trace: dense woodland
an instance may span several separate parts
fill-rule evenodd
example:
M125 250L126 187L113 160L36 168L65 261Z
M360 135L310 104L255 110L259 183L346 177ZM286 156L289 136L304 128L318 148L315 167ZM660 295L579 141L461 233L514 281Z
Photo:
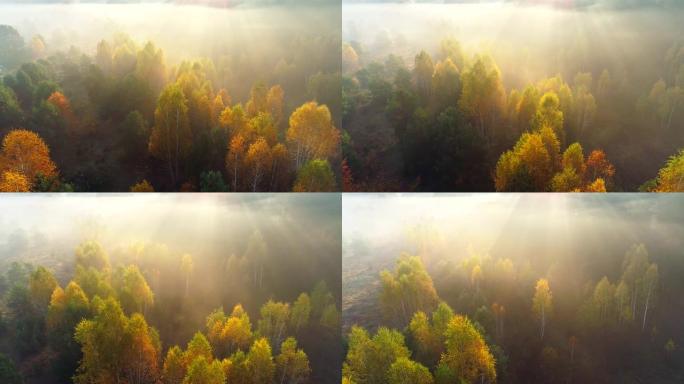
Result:
M180 37L161 36L165 50L157 42L131 36L149 36L162 22L154 21L142 32L128 35L125 29L103 37L96 45L87 40L71 41L62 34L22 36L13 25L0 25L0 118L2 191L333 191L339 189L339 70L339 27L334 22L322 29L317 24L289 26L296 12L307 12L306 19L339 17L331 6L321 6L320 12L296 7L289 11L270 7L262 11L221 9L204 26L208 35L196 37L197 30ZM174 12L177 19L190 6L145 5L146 12ZM250 12L252 24L240 19L240 12ZM77 12L68 13L63 17L78 17ZM233 35L222 35L228 27Z
M346 190L461 191L662 191L683 190L681 182L684 112L684 49L682 45L681 8L675 4L649 4L624 10L558 9L512 5L417 5L347 6L343 50L343 171ZM379 28L373 24L384 13L394 17Z
M626 235L621 224L613 224L614 228L593 226L599 219L585 217L570 221L563 234L536 224L527 225L517 219L506 229L519 235L503 234L490 253L476 251L472 245L461 248L468 239L448 239L449 224L417 225L409 231L416 240L389 238L375 242L372 237L356 236L352 242L362 244L345 261L343 319L347 345L343 374L345 383L537 383L632 382L677 383L684 377L681 327L682 305L677 303L683 288L680 277L684 267L681 256L681 240L669 242L668 237L642 228L643 234ZM597 209L603 214L619 207L631 212L622 219L644 218L648 213L630 211L631 202ZM583 237L592 245L561 245L569 232ZM385 254L404 245L417 255L404 254L399 257ZM650 246L643 243L625 244L625 238L662 242ZM654 210L661 213L682 204L670 202ZM681 224L674 221L657 229L675 228L681 235ZM578 230L573 224L584 223L587 228ZM540 202L527 201L528 208ZM549 237L548 241L540 238L540 232ZM601 245L595 242L600 238L606 241ZM663 224L671 221L661 216ZM522 230L514 230L516 223Z
M339 326L339 276L339 241L324 234L338 226L318 219L308 222L300 211L301 223L315 223L322 229L317 238L290 245L282 231L267 224L238 235L220 250L214 249L216 238L184 238L184 244L202 243L192 254L187 248L153 242L126 242L105 248L102 241L89 239L81 242L70 252L60 253L65 244L54 239L54 234L14 234L3 239L8 252L0 260L0 383L233 383L256 384L334 383L340 381L341 353ZM52 249L45 255L42 242L49 242ZM26 252L31 256L15 256Z

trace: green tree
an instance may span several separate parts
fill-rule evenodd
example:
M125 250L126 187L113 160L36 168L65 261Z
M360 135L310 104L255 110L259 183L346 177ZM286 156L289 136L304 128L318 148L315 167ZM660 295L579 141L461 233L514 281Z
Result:
M387 318L398 319L399 325L407 325L413 313L419 310L431 310L437 305L438 299L432 280L418 256L402 255L397 262L394 272L382 271L380 275L381 281L380 303Z
M49 346L58 354L54 365L55 369L55 375L62 380L69 380L76 369L81 356L79 345L73 337L75 328L81 320L90 316L90 303L84 292L76 282L71 281L64 290L57 286L52 293L46 319L46 327Z
M261 319L258 322L258 330L260 335L267 338L272 345L279 346L282 342L284 340L290 315L290 307L288 303L276 302L270 300L262 306L260 310Z
M266 338L262 338L254 341L246 357L245 365L254 384L271 384L275 376L275 371L276 367L272 355L271 348Z
M437 105L440 110L452 106L456 106L457 104L461 88L460 79L460 74L457 67L452 61L452 60L448 58L436 64L432 78L432 88Z
M99 242L93 240L89 240L78 245L75 252L76 265L85 268L93 268L100 270L108 269L110 267L108 255Z
M149 141L149 149L151 154L167 163L172 183L174 186L180 178L180 168L190 151L192 143L192 136L188 111L187 100L181 87L176 84L170 84L162 91L154 115L154 123Z
M58 285L57 281L50 271L40 265L31 275L29 279L29 286L32 303L37 306L39 311L46 313L51 296L53 292Z
M578 143L573 143L564 151L562 159L562 164L563 168L572 168L579 177L583 180L586 170L586 166L582 146Z
M290 321L290 326L297 332L308 325L311 312L311 301L309 295L306 293L301 293L298 297L294 303L292 307Z
M302 349L297 349L297 343L294 338L289 337L281 344L280 353L276 358L277 379L279 384L295 384L302 383L307 381L311 371L309 365L308 357Z
M478 129L482 137L487 138L491 138L492 133L490 130L496 120L503 110L503 100L505 96L499 69L490 60L478 56L471 65L464 70L461 75L462 91L459 101L459 107L474 124Z
M125 312L130 314L137 312L145 314L148 307L152 305L154 301L154 295L147 282L142 274L136 265L130 265L127 267L119 267L114 274L114 286L122 306Z
M554 92L548 92L543 95L539 101L536 112L532 120L532 126L535 130L539 130L545 127L551 128L559 139L562 145L565 141L565 133L563 129L563 124L564 118L563 113L560 108L560 101L557 94Z
M362 327L353 326L349 335L349 347L343 367L343 376L348 378L359 384L384 384L388 382L389 369L395 361L401 358L410 358L410 352L405 345L403 336L400 332L383 327L379 328L375 336L371 339L366 331Z
M141 314L133 315L130 319L125 316L118 302L114 298L110 297L105 300L97 299L92 302L96 313L93 319L83 320L77 325L74 337L81 346L83 356L74 378L75 383L109 382L116 382L120 380L133 383L141 383L157 380L159 375L158 358L160 347L159 337L156 330L148 326Z
M445 344L446 348L440 360L440 364L448 367L451 372L457 376L457 382L473 383L476 382L496 382L495 360L490 351L481 334L467 317L455 315L449 323L445 332Z
M604 276L595 287L593 295L593 301L598 313L599 320L603 325L609 319L613 319L614 302L615 298L615 286Z
M23 379L21 375L9 357L4 354L0 354L0 382L7 384L23 384Z
M186 369L182 350L179 346L174 346L168 350L163 365L163 380L164 384L180 384L182 383L186 373Z
M434 380L428 369L424 366L405 357L400 357L390 367L388 373L388 384L432 384Z
M208 361L211 362L213 359L212 347L206 337L200 332L196 332L193 337L188 343L183 358L186 366L188 366L198 358L202 357Z
M306 163L298 172L293 189L294 192L333 192L336 188L335 177L328 161L320 159L315 159Z
M434 71L434 65L432 59L428 53L422 50L420 53L416 55L414 63L414 76L417 90L419 95L423 101L423 103L427 102L432 93L432 78Z
M150 132L149 128L142 114L139 111L135 110L128 113L128 114L121 124L121 129L123 133L122 146L125 149L127 159L138 159L145 155L147 151L147 139L149 138Z
M210 362L203 356L200 356L192 361L188 368L187 373L182 383L185 384L223 384L226 382L226 378L220 362L217 360Z
M205 171L200 174L200 192L228 192L228 187L223 178L222 174L217 171Z
M20 125L22 118L22 111L14 91L10 88L1 83L0 84L0 130L8 129Z

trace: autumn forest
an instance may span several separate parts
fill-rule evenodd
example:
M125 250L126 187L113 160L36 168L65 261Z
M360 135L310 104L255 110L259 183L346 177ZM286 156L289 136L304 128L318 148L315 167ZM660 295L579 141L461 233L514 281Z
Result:
M339 189L339 43L339 7L250 7L234 9L156 4L134 5L0 5L0 86L1 186L3 191L197 191L214 192L237 191L333 191ZM174 26L183 24L185 13L194 19L189 32L182 35ZM162 18L141 22L138 12L161 14ZM47 12L60 13L61 19L44 20ZM81 28L66 22L73 19Z
M680 191L684 142L681 128L684 123L684 58L681 2L672 1L617 2L592 0L583 2L481 2L477 4L426 2L404 4L351 1L344 6L342 61L343 169L351 182L345 190L378 191Z
M0 384L467 384L684 383L684 195L684 182L684 0L0 0Z
M273 384L278 383L338 383L341 369L339 331L339 228L340 196L310 196L305 200L292 196L228 197L187 198L170 195L91 197L65 197L48 196L0 202L3 208L0 265L0 381L4 383L215 383ZM45 220L35 208L36 204L49 204L49 213L71 220L66 228L58 218ZM311 228L306 232L291 229L293 222ZM181 222L197 222L192 231ZM167 219L179 224L163 225Z
M364 198L344 196L345 217L361 225L343 229L343 335L347 348L343 369L343 383L549 383L680 382L684 376L682 368L681 325L684 260L681 256L682 232L681 213L682 199L626 196L609 198L572 195L481 195L465 197L458 195L409 196L383 195Z

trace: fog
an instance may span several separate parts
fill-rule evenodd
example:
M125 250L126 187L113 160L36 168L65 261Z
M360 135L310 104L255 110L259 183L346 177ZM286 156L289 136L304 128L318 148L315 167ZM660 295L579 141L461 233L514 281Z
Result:
M235 98L244 99L253 83L259 81L270 82L280 80L274 72L279 64L282 73L284 64L291 65L306 76L321 72L332 72L339 68L338 52L340 33L340 4L328 1L298 2L293 4L286 1L253 1L231 2L221 1L131 2L80 2L65 4L58 2L38 2L32 3L0 2L0 24L10 25L17 29L26 42L30 42L33 36L40 35L45 41L47 55L75 48L86 55L93 56L99 41L112 39L124 34L142 47L148 40L163 49L169 67L182 61L204 57L213 59L217 67L229 61L232 73L227 85ZM314 40L319 40L316 57L307 56L308 64L302 62L302 50ZM284 89L290 96L302 101L303 83L296 89Z
M389 194L385 195L344 195L343 200L343 238L345 259L356 257L370 259L397 258L400 252L418 253L426 241L432 250L427 257L442 262L447 260L456 262L470 255L472 249L483 255L524 260L534 259L539 262L535 267L542 270L566 257L597 263L601 258L621 257L629 244L642 242L666 249L668 253L679 255L678 247L683 243L684 226L681 222L684 201L676 196L617 194L609 196L587 196L568 194L422 194L415 195ZM359 252L358 243L363 244L364 250ZM529 252L532 248L540 252Z
M318 280L325 280L333 292L339 292L339 251L340 247L339 196L329 195L241 195L190 194L186 195L141 194L97 195L49 194L45 195L7 195L0 203L3 214L0 220L0 268L5 270L12 261L26 262L51 268L63 283L71 279L75 247L82 241L94 239L100 242L110 255L113 266L127 261L132 244L161 245L167 252L157 251L156 261L153 253L149 261L159 263L185 253L192 254L199 268L204 269L224 262L231 255L243 256L252 232L260 231L268 248L267 262L271 271L268 292L252 292L251 295L284 295L284 299L310 289ZM208 269L209 274L200 284L211 290L211 284L218 284L216 272ZM243 287L245 291L233 297L249 299L251 294ZM219 292L211 292L210 296L218 296Z
M680 278L684 272L684 223L682 219L684 200L674 195L611 194L607 196L568 194L411 194L357 195L343 196L343 329L358 324L373 328L380 323L378 297L380 286L379 272L384 269L391 270L402 253L421 256L434 281L437 293L451 305L458 302L463 288L457 283L458 269L472 257L489 262L508 258L524 276L549 276L559 292L581 293L586 282L595 282L606 276L613 281L621 276L625 254L633 244L644 244L651 260L659 265L663 287L662 302L670 302L683 288ZM671 312L661 314L672 325L684 309L679 305L671 307ZM518 284L528 284L521 279Z
M653 65L660 62L664 53L671 44L682 37L681 8L640 7L624 10L602 7L561 8L549 6L543 2L536 6L497 2L469 3L461 4L416 3L398 4L343 4L343 40L359 42L363 52L360 56L364 63L376 60L383 61L387 54L399 55L410 68L413 64L413 58L422 48L433 55L438 52L441 41L449 36L455 38L462 44L467 58L476 53L489 53L501 68L504 84L507 88L520 87L545 77L560 74L569 81L580 71L594 71L596 79L603 69L611 71L636 71L650 85L659 78Z

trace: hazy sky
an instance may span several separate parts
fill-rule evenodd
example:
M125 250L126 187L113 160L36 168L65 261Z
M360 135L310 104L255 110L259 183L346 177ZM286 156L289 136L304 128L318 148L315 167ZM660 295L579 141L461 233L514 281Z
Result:
M23 257L34 258L43 253L62 253L69 258L75 246L85 238L98 237L107 247L120 246L133 241L160 242L184 252L211 253L241 250L248 236L256 229L271 228L289 236L295 241L309 241L322 247L339 247L340 196L332 194L137 194L8 194L0 200L0 259ZM297 226L311 228L308 233ZM36 253L23 254L32 250Z
M361 194L343 195L343 243L353 250L358 249L352 244L365 243L364 253L357 256L376 257L398 257L398 251L413 251L408 232L419 226L427 227L439 234L440 240L447 244L448 254L454 257L466 256L466 248L471 246L483 254L490 253L495 257L511 257L514 253L525 258L525 253L538 247L546 252L545 258L556 258L576 252L586 255L604 250L620 254L631 244L637 242L653 242L665 247L680 244L684 235L684 199L679 196L620 194L601 195L553 194L390 194L381 195ZM350 256L345 246L345 254Z

